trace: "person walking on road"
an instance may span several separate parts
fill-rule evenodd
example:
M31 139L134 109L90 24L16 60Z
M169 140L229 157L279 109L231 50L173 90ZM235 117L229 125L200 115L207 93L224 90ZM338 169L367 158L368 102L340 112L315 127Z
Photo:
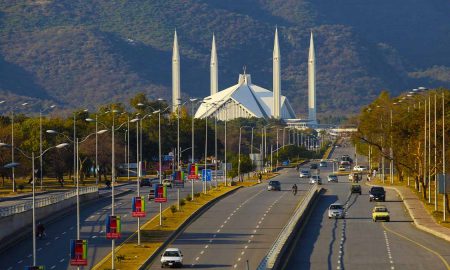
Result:
M258 183L261 183L262 179L262 174L263 173L259 172L258 177Z
M292 187L292 191L294 195L295 197L297 193L297 191L298 189L296 184L295 183Z

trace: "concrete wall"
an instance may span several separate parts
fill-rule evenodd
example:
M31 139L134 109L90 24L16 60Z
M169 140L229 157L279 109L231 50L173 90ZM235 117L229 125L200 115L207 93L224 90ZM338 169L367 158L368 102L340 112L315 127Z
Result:
M22 213L0 218L0 251L14 242L22 238L26 234L31 232L32 228L32 210L30 210ZM76 204L76 197L73 197L60 202L35 209L36 219L36 224L40 221L47 221L54 219L68 211L75 210ZM80 195L80 203L99 198L98 192L91 193Z

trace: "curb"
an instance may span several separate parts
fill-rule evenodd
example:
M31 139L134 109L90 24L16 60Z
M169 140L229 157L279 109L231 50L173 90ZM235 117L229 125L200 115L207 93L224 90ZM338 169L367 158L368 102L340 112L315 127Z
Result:
M215 198L204 205L198 209L179 226L163 243L160 247L155 250L152 255L150 255L146 261L137 269L140 270L144 270L149 269L156 257L177 237L193 222L217 202L222 199L234 193L243 187L241 186L235 189L228 192L220 196Z
M402 200L403 203L409 214L413 220L415 226L419 229L433 235L449 242L450 242L450 235L447 235L425 226L417 223L416 219L412 217L414 216L412 212L411 208L408 202L406 202L403 196L400 192L396 187L384 186L383 187L388 189L395 190ZM375 185L366 182L365 184L369 186L375 186ZM440 225L436 223L436 226L442 226Z

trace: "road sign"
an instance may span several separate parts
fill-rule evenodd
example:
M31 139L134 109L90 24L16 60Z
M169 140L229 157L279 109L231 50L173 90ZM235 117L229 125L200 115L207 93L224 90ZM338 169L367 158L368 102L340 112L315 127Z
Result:
M444 194L444 178L444 174L438 174L438 181L439 189L438 189L440 194ZM446 174L445 177L445 187L446 191L445 193L450 193L450 175L448 174Z
M140 197L133 197L132 200L132 217L144 217L146 216L145 207L145 200L143 196L138 196Z
M73 240L73 238L70 242L70 265L73 266L85 266L88 264L87 257L87 253L88 241L86 240Z
M210 182L212 179L212 170L210 169L203 169L202 172L202 181L205 181Z

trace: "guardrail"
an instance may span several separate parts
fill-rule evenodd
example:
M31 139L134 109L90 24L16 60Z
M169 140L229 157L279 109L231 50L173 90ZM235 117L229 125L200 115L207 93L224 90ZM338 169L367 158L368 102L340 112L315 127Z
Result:
M67 192L56 195L50 195L47 197L35 200L35 208L44 207L56 203L60 202L73 197L76 196L76 189L71 191ZM0 217L4 217L20 213L25 212L32 209L32 202L31 200L28 202L0 208ZM87 194L89 193L98 192L98 186L91 186L89 187L85 187L79 188L79 195Z
M317 185L313 185L315 186L311 187L305 197L299 205L296 210L294 214L279 234L272 247L264 258L261 262L257 269L257 270L261 270L272 269L276 261L279 256L282 249L288 239L291 235L295 228L299 220L303 215L307 208L311 200L317 191Z

